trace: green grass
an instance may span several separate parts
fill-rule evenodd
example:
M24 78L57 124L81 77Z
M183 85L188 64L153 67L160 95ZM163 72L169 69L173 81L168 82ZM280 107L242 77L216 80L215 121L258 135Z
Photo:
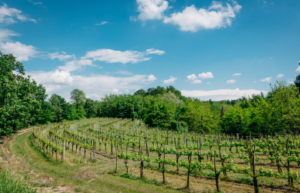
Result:
M5 170L1 172L0 173L0 192L3 193L34 193L38 192L34 189L30 187L23 181L22 181L15 176Z

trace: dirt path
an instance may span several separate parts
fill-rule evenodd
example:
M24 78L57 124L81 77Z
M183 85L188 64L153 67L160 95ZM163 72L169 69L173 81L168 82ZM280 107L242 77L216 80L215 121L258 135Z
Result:
M11 156L10 152L9 152L7 147L9 142L13 140L18 136L27 132L33 129L35 127L30 127L28 128L23 130L19 130L12 138L6 138L4 143L1 146L2 150L6 157L7 157L8 161L10 161L11 157Z

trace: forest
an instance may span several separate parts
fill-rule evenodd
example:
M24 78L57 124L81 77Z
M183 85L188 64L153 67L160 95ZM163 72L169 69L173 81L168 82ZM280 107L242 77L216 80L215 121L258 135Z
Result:
M191 131L201 133L218 133L248 135L273 134L295 133L299 130L300 124L300 98L299 94L300 82L300 75L297 76L294 85L282 81L270 86L270 90L267 95L254 95L234 100L212 101L201 101L201 99L182 96L181 92L172 86L151 88L138 90L133 94L110 94L98 100L93 100L86 97L84 91L75 89L70 93L70 102L66 99L56 94L47 95L45 87L30 78L30 76L26 76L24 66L11 54L8 55L0 53L0 136L9 136L14 132L32 125L37 125L55 122L63 122L69 120L77 120L85 118L102 117L129 118L133 120L138 119L142 120L146 125L150 127L176 131L181 132Z

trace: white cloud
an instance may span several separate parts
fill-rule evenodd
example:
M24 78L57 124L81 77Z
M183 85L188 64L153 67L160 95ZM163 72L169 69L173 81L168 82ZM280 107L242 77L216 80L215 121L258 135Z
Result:
M5 54L13 54L19 62L20 61L28 61L30 57L36 56L35 55L39 52L37 52L35 47L30 45L25 45L19 42L0 42L0 47L1 51Z
M174 13L169 17L164 17L164 23L170 23L175 25L179 25L181 31L190 31L195 32L201 29L211 29L224 27L231 26L232 20L236 16L235 13L240 11L239 10L243 7L233 0L231 5L227 3L227 6L223 6L220 2L213 1L211 6L207 9L201 8L198 10L194 5L187 7L181 12Z
M254 81L254 83L257 83L257 81Z
M76 59L76 58L74 54L72 55L67 55L66 53L62 51L61 54L59 52L51 53L48 54L49 58L53 59L57 59L61 61L62 61L70 59Z
M75 88L77 88L84 91L88 97L99 100L100 98L105 96L105 94L109 94L113 91L120 93L127 93L131 90L138 90L156 80L156 77L153 75L135 75L128 77L116 77L108 75L93 75L89 76L71 75L69 71L65 71L55 70L57 71L45 72L33 72L27 73L34 79L39 83L42 83L46 87L48 95L55 93L69 99L71 91Z
M266 77L265 79L261 79L262 82L270 82L272 78L273 77Z
M157 54L161 55L164 51L152 49L149 49L144 52L133 51L129 50L125 51L120 51L109 49L100 49L92 51L88 51L84 57L82 58L89 58L95 60L104 61L110 63L117 63L119 62L124 64L129 63L136 63L138 62L150 60L150 57L145 57L145 55L152 54Z
M240 76L242 74L240 73L237 73L233 74L233 76Z
M190 74L192 75L188 75L187 78L189 80L194 80L198 77L194 74Z
M196 80L198 79L192 81L190 82L194 84L198 84L202 83L202 80Z
M121 70L120 70L115 73L126 75L132 75L132 72Z
M0 27L0 41L5 41L10 40L10 37L13 36L19 36L21 35L13 31L6 29L1 29Z
M36 23L36 20L34 19L30 19L30 18L25 16L21 14L22 12L23 11L13 8L9 8L4 2L3 6L0 7L0 23L4 23L9 24L15 23L17 22L16 19L22 21L31 21L35 23Z
M94 24L97 25L104 25L108 23L107 21L103 21L100 23Z
M207 84L212 84L209 82L207 82Z
M147 49L146 52L146 54L156 54L161 55L165 54L165 51L159 50L152 48L151 49Z
M198 75L198 77L202 79L206 79L213 78L214 77L212 73L210 72L204 73L204 72Z
M279 74L278 73L277 78L281 78L285 75L283 74Z
M143 21L148 20L158 19L162 19L163 17L163 12L169 7L168 5L168 1L162 0L137 0L138 6L138 10L140 13L137 18Z
M290 81L287 83L291 84L294 84L294 81Z
M56 71L42 72L44 71L38 72L32 72L26 73L29 75L35 80L39 83L49 85L54 84L58 84L58 85L62 84L64 85L68 85L72 84L73 80L72 76L71 76L69 71L65 71L55 70Z
M227 80L228 85L229 84L232 84L236 82L236 80L230 79L232 80Z
M170 79L164 80L163 83L166 84L174 84L177 78L175 78L171 76L170 75Z
M143 82L152 82L158 79L153 75L152 74L148 76L148 78Z
M88 51L84 58L92 58L95 62L95 60L104 61L110 63L115 63L119 62L124 64L127 63L135 63L148 60L151 58L144 57L144 53L136 51L130 51L130 50L122 52L123 51L117 51L109 49L97 49L99 50L89 51Z
M268 93L268 91L262 90L257 90L251 89L245 90L241 90L238 88L234 89L227 89L211 90L207 91L201 90L191 90L193 91L183 90L181 91L182 95L189 97L192 97L199 98L202 100L207 100L211 99L216 101L223 100L231 100L240 98L244 96L245 97L251 97L253 93L254 94L257 94L256 95L261 93L266 94Z
M194 74L189 75L187 76L187 80L193 84L197 84L202 83L202 81L197 79L198 77Z
M59 66L58 69L66 71L73 71L78 70L85 66L94 66L92 62L92 60L86 59L81 59L79 60L73 60L66 63L65 62L65 66Z

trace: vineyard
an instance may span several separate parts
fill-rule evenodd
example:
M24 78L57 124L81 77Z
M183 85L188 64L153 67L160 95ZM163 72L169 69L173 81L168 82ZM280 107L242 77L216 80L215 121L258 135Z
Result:
M179 133L175 131L169 131L150 128L138 121L131 121L131 119L109 118L95 118L83 121L69 122L35 127L29 136L34 146L43 154L61 165L75 164L92 165L95 170L99 170L107 175L118 176L132 180L140 180L147 184L154 184L170 190L198 192L231 192L232 188L247 192L295 192L299 191L300 145L300 136L289 135L281 136L241 136L237 134L227 135L222 134L218 135L194 133ZM104 161L112 164L107 168L95 165Z

